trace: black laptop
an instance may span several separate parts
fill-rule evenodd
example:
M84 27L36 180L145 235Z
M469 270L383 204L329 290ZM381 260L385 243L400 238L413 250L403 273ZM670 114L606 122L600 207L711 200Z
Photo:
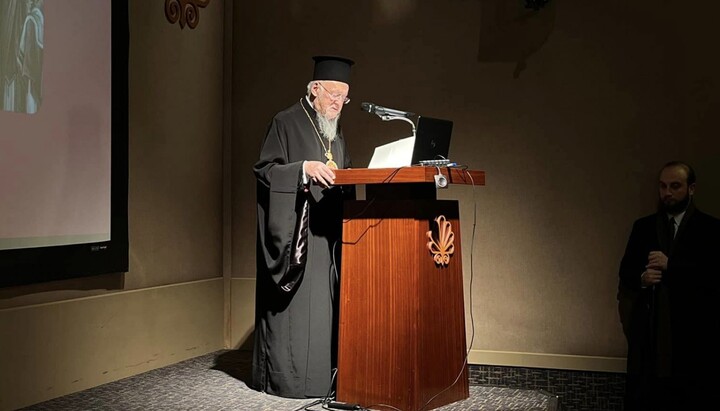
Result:
M441 164L443 160L448 162L449 147L453 125L453 121L420 116L418 120L411 163L411 165L430 165Z

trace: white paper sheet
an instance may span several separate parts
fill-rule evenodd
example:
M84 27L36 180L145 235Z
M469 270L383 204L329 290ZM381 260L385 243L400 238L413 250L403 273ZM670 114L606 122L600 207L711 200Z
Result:
M399 140L376 147L373 155L367 168L394 168L407 166L411 165L413 151L414 147L415 137L411 136Z

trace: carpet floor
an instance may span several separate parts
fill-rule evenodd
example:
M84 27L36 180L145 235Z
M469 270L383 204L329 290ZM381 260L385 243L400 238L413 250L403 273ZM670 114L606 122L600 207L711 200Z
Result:
M162 411L197 410L220 411L320 411L329 409L319 404L312 405L313 400L298 400L275 397L254 390L249 387L251 364L251 352L238 350L222 350L165 367L23 408L22 411L72 411L76 410L139 411L155 410ZM541 391L470 385L470 398L435 409L443 411L477 410L482 411L558 411L557 398ZM372 408L382 411L395 410L390 407Z

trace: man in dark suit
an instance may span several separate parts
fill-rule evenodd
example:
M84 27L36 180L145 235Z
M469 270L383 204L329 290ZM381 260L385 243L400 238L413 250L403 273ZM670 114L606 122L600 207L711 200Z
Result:
M620 317L628 344L625 410L693 410L694 401L700 401L710 388L705 371L715 359L712 335L718 331L718 305L712 299L716 297L719 270L714 258L720 251L720 220L698 210L693 201L696 185L695 173L687 163L675 161L666 164L660 171L658 212L635 221L620 267L618 296Z

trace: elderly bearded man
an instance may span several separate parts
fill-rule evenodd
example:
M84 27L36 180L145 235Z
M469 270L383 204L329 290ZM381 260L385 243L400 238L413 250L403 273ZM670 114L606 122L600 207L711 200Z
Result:
M354 61L342 57L316 56L312 81L307 86L307 92L297 103L275 115L269 127L254 171L257 179L257 269L255 335L253 362L253 387L269 394L292 398L324 397L333 385L333 369L336 365L337 315L337 301L343 200L355 195L346 188L334 186L334 169L350 167L350 158L339 124L341 111L348 102L350 68Z

